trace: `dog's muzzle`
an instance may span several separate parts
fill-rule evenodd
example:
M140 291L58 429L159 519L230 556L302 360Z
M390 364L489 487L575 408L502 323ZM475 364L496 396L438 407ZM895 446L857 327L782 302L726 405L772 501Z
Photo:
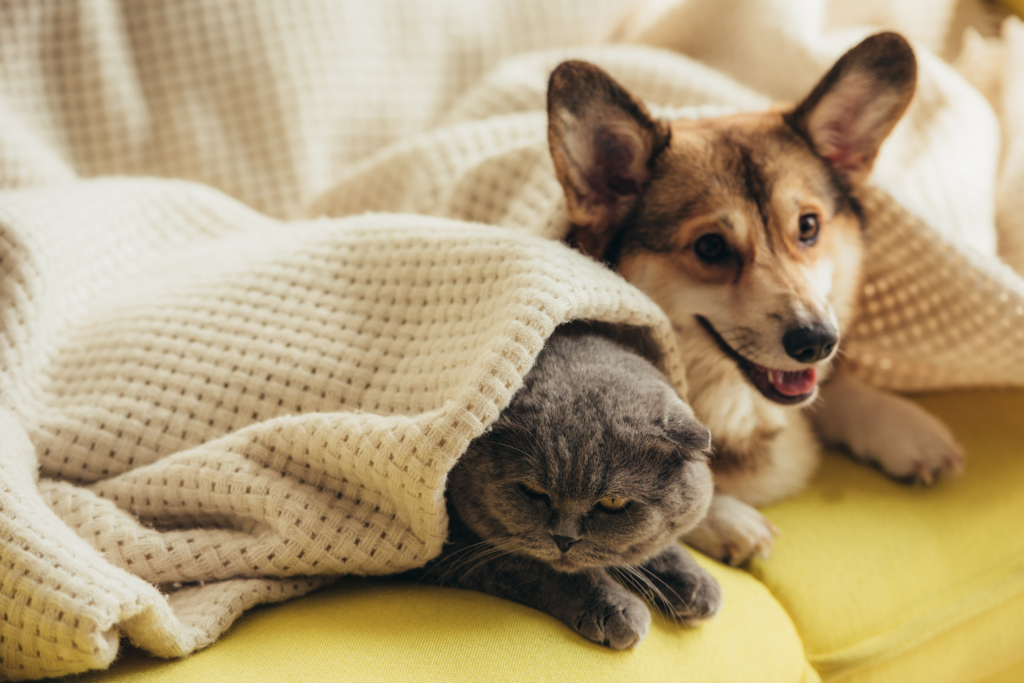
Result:
M759 392L771 401L785 405L794 405L808 401L814 396L817 386L817 368L812 366L800 371L790 371L768 368L754 363L737 352L722 338L707 319L697 315L697 320L715 340L726 355L730 357ZM809 365L829 357L834 351L838 342L838 336L831 326L813 325L790 329L784 336L783 343L789 356ZM785 344L789 336L789 346Z

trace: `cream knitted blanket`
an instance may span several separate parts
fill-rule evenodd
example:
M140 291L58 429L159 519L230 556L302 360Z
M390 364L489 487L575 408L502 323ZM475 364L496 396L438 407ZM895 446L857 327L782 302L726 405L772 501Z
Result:
M648 327L674 383L686 394L671 330L652 302L604 268L552 240L565 230L560 193L545 150L543 98L547 70L569 54L597 61L663 112L693 117L800 95L861 32L826 33L808 1L796 25L777 18L801 2L688 2L623 17L623 4L610 0L498 0L491 2L126 3L49 1L0 6L0 677L33 679L108 666L123 636L158 656L182 656L215 640L246 607L306 593L342 573L387 574L420 565L439 551L447 530L442 493L448 469L506 404L554 326L576 318ZM903 390L1024 381L1024 283L994 257L999 126L989 103L948 65L922 50L922 87L913 111L885 152L869 208L871 251L862 317L849 336L849 359L872 381ZM588 47L612 36L658 45L671 24L678 54L636 45ZM727 51L702 43L707 34L741 36ZM1020 71L1000 92L1022 109ZM1018 143L1003 166L1020 174L1024 152ZM999 225L1024 235L1017 213ZM993 81L977 50L973 70ZM1019 31L1005 45L1021 50Z

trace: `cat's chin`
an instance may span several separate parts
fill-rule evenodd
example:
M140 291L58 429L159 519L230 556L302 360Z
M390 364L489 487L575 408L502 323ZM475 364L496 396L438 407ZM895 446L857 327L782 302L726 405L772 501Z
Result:
M649 551L651 547L663 547L655 545L647 545L642 548L635 547L616 551L595 547L585 542L578 545L590 547L574 547L567 553L563 554L550 547L537 547L533 542L525 542L512 552L540 561L559 572L568 573L575 573L612 566L635 566L641 564L657 553ZM672 540L668 539L665 544Z
M567 573L575 573L591 567L586 564L569 560L565 558L560 558L553 561L548 561L548 564L553 568L559 571Z
M567 573L575 573L603 565L599 562L592 560L588 561L579 557L568 557L564 555L559 555L554 552L549 552L545 549L540 549L532 548L521 548L518 553L540 562L560 572Z
M588 570L601 568L606 566L611 562L608 560L603 560L595 558L572 558L563 556L553 559L544 557L543 561L555 570L567 573L576 573Z

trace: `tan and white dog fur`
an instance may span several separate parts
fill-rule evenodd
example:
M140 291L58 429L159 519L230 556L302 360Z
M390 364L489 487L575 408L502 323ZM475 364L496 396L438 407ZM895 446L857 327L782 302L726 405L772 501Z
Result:
M892 477L925 483L960 470L964 456L946 427L911 402L866 385L832 365L857 300L864 249L858 190L865 185L880 147L908 106L915 88L916 62L910 47L898 34L884 33L870 37L844 55L800 104L703 120L653 120L643 105L597 66L577 61L563 63L552 73L548 93L549 141L555 168L566 195L572 245L613 267L663 308L676 327L689 378L690 404L714 435L716 494L707 518L686 540L711 556L736 564L769 551L776 529L754 508L800 491L815 470L820 449L818 437L847 448L855 457L876 463Z

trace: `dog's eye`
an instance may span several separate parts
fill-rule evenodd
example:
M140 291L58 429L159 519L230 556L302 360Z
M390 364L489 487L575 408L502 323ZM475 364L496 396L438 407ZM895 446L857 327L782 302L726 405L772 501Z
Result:
M703 261L707 263L716 263L721 261L729 255L728 247L725 240L721 235L714 233L709 233L698 238L694 244L694 249L697 256Z
M799 238L800 242L808 246L812 245L816 242L820 229L820 221L818 215L813 213L800 216L799 223Z

